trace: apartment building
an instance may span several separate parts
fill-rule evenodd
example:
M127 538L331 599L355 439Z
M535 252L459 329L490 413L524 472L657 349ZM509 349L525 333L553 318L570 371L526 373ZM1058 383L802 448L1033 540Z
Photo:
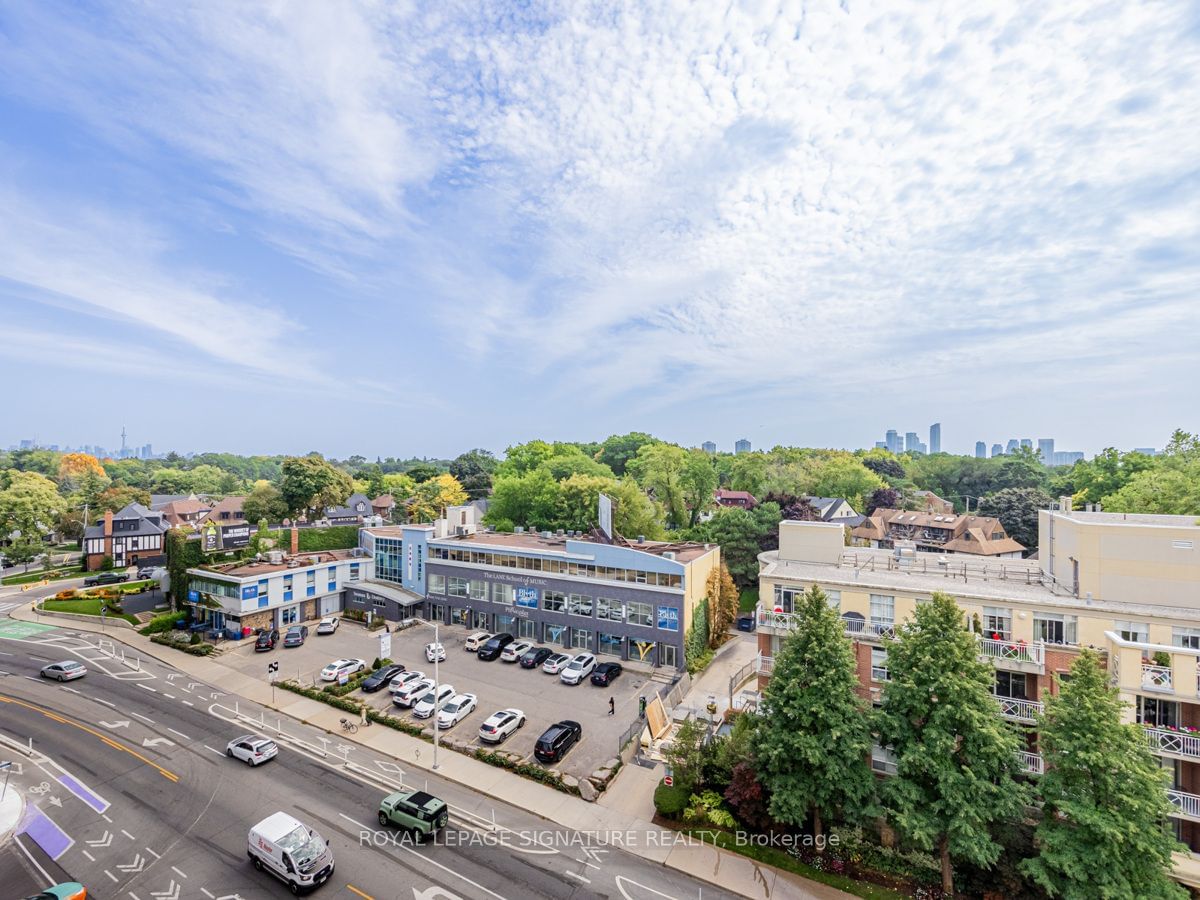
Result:
M781 522L779 550L760 554L760 602L757 612L760 683L769 680L773 655L797 623L793 612L800 593L818 584L838 609L854 645L863 696L877 702L887 678L886 645L896 627L937 590L954 596L977 638L980 656L994 665L996 712L1022 732L1021 762L1030 778L1043 773L1034 721L1045 696L1058 693L1055 676L1068 671L1080 647L1098 648L1126 705L1126 719L1144 727L1147 744L1171 774L1170 798L1177 835L1194 853L1200 848L1200 524L1192 516L1145 516L1069 511L1041 511L1038 559L982 558L964 554L842 547L841 528L826 523ZM876 748L872 760L875 770L888 774L890 761L885 749ZM1182 860L1176 876L1192 885L1200 880L1180 872L1200 869L1192 860Z
M936 512L924 512L879 508L851 531L852 537L875 548L891 549L899 542L911 543L917 550L1020 559L1026 547L1007 535L1000 521L993 517Z

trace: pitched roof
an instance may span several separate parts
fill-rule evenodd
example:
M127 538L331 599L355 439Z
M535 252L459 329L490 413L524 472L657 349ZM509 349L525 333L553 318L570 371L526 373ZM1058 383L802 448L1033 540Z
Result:
M756 504L757 500L753 495L746 491L731 490L719 488L714 493L715 500L719 503L723 500L741 500Z
M951 532L947 540L934 542L947 551L989 555L1024 551L1024 546L1010 537L992 538L996 533L1004 533L1002 524L994 517L967 515L953 515L880 508L851 532L856 537L871 540L886 540L891 538L894 527ZM931 543L917 535L913 539L920 543Z
M395 506L395 500L392 494L388 493L384 493L377 497L371 501L373 507L379 507L390 508Z

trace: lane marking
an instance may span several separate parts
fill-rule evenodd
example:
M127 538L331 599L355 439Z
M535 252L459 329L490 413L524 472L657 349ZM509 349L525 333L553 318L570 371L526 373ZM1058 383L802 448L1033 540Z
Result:
M374 898L350 884L346 884L347 889L365 900L374 900Z
M156 723L154 721L148 717L143 715L136 712L131 711L130 714L152 725Z
M174 695L167 693L165 691L161 693L165 697L169 699L176 699Z
M47 885L53 885L58 881L51 877L24 845L20 838L20 835L14 835L14 841L29 861L42 875Z
M102 814L102 818L108 823L111 824L113 820L111 818L104 814Z
M47 658L34 655L31 654L29 658L36 660L45 662L49 662L49 659Z
M214 753L220 756L225 756L225 753L212 747L208 745L204 745L205 749L209 750Z
M150 687L144 684L137 684L138 687L151 692L158 693L157 689Z
M126 830L122 829L121 832L125 836L132 841L136 841L136 838Z
M185 705L190 707L194 707L194 705L192 702L185 700L180 701Z
M95 697L88 698L94 701L105 705L111 708L115 709L117 708L115 704L107 700L101 698Z
M168 727L167 730L186 740L190 741L191 739L189 736L173 728Z
M120 880L115 876L107 869L103 872L115 883Z
M145 848L146 852L155 857L156 860L160 860L162 856L151 849L147 847Z
M202 887L201 890L209 900L215 900L215 895L207 889Z
M82 854L87 858L89 862L95 862L95 858L86 850L81 850Z
M75 689L68 686L62 686L62 690L73 693L77 695L81 695L81 692Z
M178 868L172 865L172 870L182 878L187 878L188 876Z
M565 870L564 874L568 876L576 879L582 883L587 884L591 883L590 879L569 870Z

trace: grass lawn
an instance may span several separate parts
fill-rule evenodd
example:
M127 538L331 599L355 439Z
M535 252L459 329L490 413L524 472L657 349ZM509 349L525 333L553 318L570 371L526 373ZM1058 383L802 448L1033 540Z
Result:
M741 591L739 601L739 612L745 613L748 612L753 613L759 598L759 593L757 588L748 588Z
M48 599L41 605L45 611L74 613L99 617L102 601L98 598L81 598L83 599L59 600ZM110 612L106 617L113 618L121 618L133 625L139 624L135 616L128 614L114 614Z
M691 837L709 842L724 849L776 867L868 900L908 900L909 895L873 883L860 881L844 876L815 869L798 860L785 851L774 847L754 846L738 846L733 836L725 832L713 830L685 830Z
M41 581L47 578L52 581L79 577L84 574L81 568L77 566L53 570L48 577L43 571L34 571L27 573L6 576L0 582L4 585L14 585L34 583Z

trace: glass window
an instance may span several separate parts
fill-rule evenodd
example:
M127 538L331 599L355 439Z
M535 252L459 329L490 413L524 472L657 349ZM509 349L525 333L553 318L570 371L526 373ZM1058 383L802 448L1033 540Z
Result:
M519 622L519 637L526 639L537 640L537 623L528 619L521 619Z
M827 605L836 612L840 613L841 607L841 590L824 590L827 598Z
M1180 715L1178 702L1137 695L1136 717L1139 724L1155 727L1174 728L1179 727Z
M316 574L315 570L308 570L306 573L306 583L309 585L315 585L315 578Z
M894 596L888 595L870 594L870 621L874 631L884 634L890 633L894 625Z
M623 640L621 636L609 634L601 632L598 636L598 653L604 655L621 656L622 652Z
M281 624L287 625L296 623L298 620L298 607L288 607L281 610Z
M472 614L472 627L478 629L487 630L489 626L489 620L490 614L484 611L474 611Z
M895 754L888 748L880 747L876 745L872 747L871 758L871 766L874 771L884 774L893 775L897 773L897 760Z
M498 614L496 618L498 633L507 633L516 636L516 624L515 617L507 615L502 615Z
M487 600L488 586L486 582L481 580L472 579L469 583L469 595L472 599L481 600Z
M492 583L492 602L508 606L513 605L514 595L514 589L512 585L496 582Z
M544 642L554 644L563 644L566 632L566 626L548 623L544 623Z
M1004 608L985 606L983 610L983 625L984 637L988 639L1007 641L1011 639L1012 627L1012 611L1008 608Z
M469 594L469 587L470 583L468 579L460 577L449 577L447 580L447 593L453 597L461 597L466 598Z
M889 680L889 676L887 666L887 652L884 648L871 647L871 677L872 681L880 682Z
M356 563L350 564L349 579L351 581L356 581L360 579L360 564Z
M626 605L626 619L629 624L649 627L653 627L653 611L650 603L631 602Z
M566 597L563 593L552 591L545 591L543 594L543 609L549 611L564 612L566 604Z
M618 600L601 597L597 599L597 618L617 622L624 621L624 604Z
M592 599L590 596L572 593L567 596L567 612L572 615L591 617L593 612Z
M1049 644L1056 644L1073 645L1077 643L1077 616L1043 612L1036 612L1033 620L1034 638Z
M583 650L589 650L591 645L591 631L583 629L572 628L572 641L571 646L576 649Z
M464 626L468 626L470 610L466 608L453 608L451 611L451 624L455 624Z
M446 593L446 579L443 575L431 573L428 577L427 585L428 593L441 595Z
M1200 649L1200 628L1180 627L1173 627L1172 632L1172 641L1174 646L1192 649Z
M678 668L678 649L674 644L659 643L659 661L661 665L665 666Z
M1001 670L996 671L996 681L994 691L997 696L1013 699L1029 700L1027 690L1027 676L1023 673L1018 673Z
M786 587L779 585L775 585L774 592L775 600L774 609L786 613L793 613L802 600L803 593L803 589Z
M1149 639L1148 623L1129 621L1117 621L1115 624L1116 630L1124 640L1135 642L1148 643Z
M679 631L679 611L676 607L659 605L657 608L657 627L662 630Z

